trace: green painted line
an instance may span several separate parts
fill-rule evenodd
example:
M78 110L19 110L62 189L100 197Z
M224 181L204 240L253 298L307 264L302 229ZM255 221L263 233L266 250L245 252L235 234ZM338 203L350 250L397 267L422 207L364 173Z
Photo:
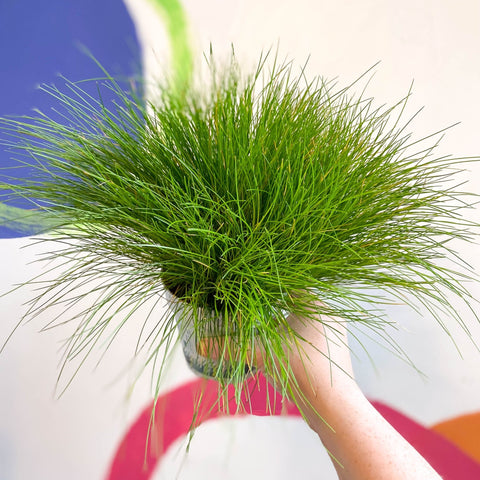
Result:
M190 35L187 16L181 2L177 0L149 0L163 19L166 28L171 50L172 80L175 88L180 92L187 88L190 83L193 72L193 51L190 42Z
M45 231L54 226L54 224L51 219L46 217L44 213L39 210L31 210L10 206L0 203L0 226L6 227L16 232L20 233L33 235L33 234Z

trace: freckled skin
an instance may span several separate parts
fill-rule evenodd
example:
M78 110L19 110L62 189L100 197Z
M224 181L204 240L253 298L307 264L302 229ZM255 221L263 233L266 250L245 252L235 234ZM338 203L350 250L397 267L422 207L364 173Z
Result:
M296 399L301 403L307 420L311 428L316 431L325 447L335 459L334 464L340 480L377 480L381 479L396 480L439 480L440 477L418 452L379 414L362 393L354 379L345 326L340 322L313 325L290 315L289 323L302 338L308 339L310 343L300 341L299 345L290 349L290 359L293 372L303 395L296 394Z
M322 319L323 323L315 323L290 315L289 324L298 335L299 339L295 345L286 346L291 367L298 387L292 386L294 399L302 410L308 424L317 434L331 456L340 480L440 480L441 478L426 461L377 411L364 396L354 378L345 325L337 319ZM252 360L261 370L262 366L262 352L257 351ZM269 380L275 385L274 378ZM309 340L303 342L300 338Z

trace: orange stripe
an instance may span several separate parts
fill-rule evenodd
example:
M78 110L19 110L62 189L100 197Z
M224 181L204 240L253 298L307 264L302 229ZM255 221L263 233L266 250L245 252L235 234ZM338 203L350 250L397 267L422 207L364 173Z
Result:
M431 430L441 435L455 444L467 455L480 462L480 412L468 414L439 423L431 427Z

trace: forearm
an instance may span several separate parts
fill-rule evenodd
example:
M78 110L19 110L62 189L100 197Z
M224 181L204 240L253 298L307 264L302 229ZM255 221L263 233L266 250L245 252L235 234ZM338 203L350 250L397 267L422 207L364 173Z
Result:
M312 385L303 388L310 404L307 408L304 402L306 415L311 428L317 432L322 442L332 457L337 471L341 480L440 480L440 477L426 461L375 409L368 401L353 380L349 378L333 379L329 386L322 385L322 392L316 392Z
M322 442L332 457L336 469L341 480L440 480L440 477L426 461L377 411L364 396L354 378L345 325L340 321L318 324L303 321L291 316L290 323L300 337L309 341L300 340L290 345L289 353L290 363L295 379L291 392L312 429L317 432Z

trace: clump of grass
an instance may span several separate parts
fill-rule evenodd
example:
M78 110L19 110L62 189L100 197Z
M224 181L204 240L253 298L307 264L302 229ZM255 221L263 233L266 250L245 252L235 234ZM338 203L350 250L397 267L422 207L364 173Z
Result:
M61 249L51 256L64 256L68 271L52 281L33 303L31 314L51 305L74 306L84 295L73 288L99 278L98 299L74 319L79 323L66 348L66 361L91 350L113 321L118 331L141 304L168 291L177 299L173 313L163 316L149 336L150 360L155 359L161 345L170 345L176 330L175 314L191 318L195 337L230 338L230 342L221 342L222 359L209 365L208 373L219 380L239 386L251 370L250 353L258 344L263 347L266 372L279 380L277 387L287 394L290 371L283 345L294 335L286 321L286 311L312 318L315 313L338 316L349 322L363 322L381 333L388 320L381 315L381 304L393 300L410 304L414 309L425 304L443 326L446 315L462 323L450 301L452 296L471 301L463 281L473 275L451 249L452 241L473 239L472 226L461 215L473 200L459 190L457 178L465 159L435 156L438 135L414 141L402 116L407 98L390 108L376 108L373 100L352 94L352 86L341 89L322 79L307 80L302 69L297 76L291 64L276 64L268 69L263 57L252 75L243 75L234 60L223 70L210 63L211 78L181 92L165 84L155 102L145 102L107 77L103 82L117 94L116 104L104 105L101 99L87 96L80 83L67 83L67 92L48 85L43 90L57 98L62 124L44 114L3 121L3 129L15 138L9 142L28 157L24 165L35 173L20 184L11 181L2 185L22 197L33 198L49 220ZM318 313L311 306L316 298L325 303Z

